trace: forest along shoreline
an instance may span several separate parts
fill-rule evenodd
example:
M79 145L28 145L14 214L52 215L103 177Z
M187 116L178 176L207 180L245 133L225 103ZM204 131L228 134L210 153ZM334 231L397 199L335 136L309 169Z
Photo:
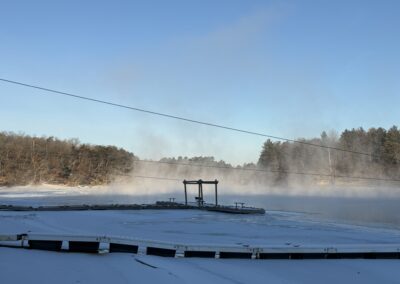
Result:
M344 182L339 176L357 176L396 179L400 179L400 132L396 125L387 130L383 128L371 128L367 131L362 128L346 130L339 134L335 131L323 132L320 137L311 139L297 139L303 143L274 141L269 139L262 145L258 161L235 166L221 160L217 160L213 157L182 157L164 158L160 160L168 166L170 174L186 172L179 169L177 163L220 167L226 170L233 169L259 169L271 172L262 176L250 171L240 176L244 183L251 181L256 177L259 183L274 186L288 185L290 182L315 184L328 183L332 184ZM39 137L9 132L0 132L0 186L11 186L37 184L49 184L75 186L89 186L109 184L119 178L130 175L140 168L136 162L140 158L130 152L118 147L86 144L80 143L78 139L61 140L54 137ZM331 149L336 148L358 152L369 153L372 155L361 155ZM319 173L323 176L294 175L290 173ZM192 167L190 174L196 177L196 170L201 175L201 171L197 168ZM308 143L324 146L318 147L306 145ZM357 179L349 181L357 184Z

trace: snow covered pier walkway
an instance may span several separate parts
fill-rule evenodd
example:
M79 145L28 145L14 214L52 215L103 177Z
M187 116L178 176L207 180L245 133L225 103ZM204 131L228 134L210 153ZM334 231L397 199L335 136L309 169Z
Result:
M0 235L0 246L35 249L53 251L96 253L127 253L153 255L167 257L190 257L213 258L260 259L400 259L400 244L336 245L328 246L312 246L308 245L300 246L259 246L255 247L246 245L240 246L233 246L193 244L179 244L156 241L143 240L126 237L110 236L87 236L73 235L31 234L18 234Z

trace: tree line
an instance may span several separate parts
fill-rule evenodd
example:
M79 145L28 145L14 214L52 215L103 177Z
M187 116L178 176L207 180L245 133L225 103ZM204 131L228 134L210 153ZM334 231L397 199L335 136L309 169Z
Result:
M343 131L340 135L333 131L328 133L323 132L320 137L311 139L299 139L303 143L272 141L268 140L264 143L257 163L248 163L235 167L245 169L262 169L270 174L247 171L236 178L242 183L247 183L253 180L267 184L279 184L286 183L294 178L297 183L315 181L335 182L337 177L350 176L358 176L400 179L400 130L394 126L387 130L383 128L371 128L367 130L360 128ZM134 154L123 149L112 146L106 146L82 144L76 139L62 140L52 137L35 137L7 132L0 132L0 186L8 186L46 183L72 185L98 185L110 183L119 177L130 175L134 169L134 161L138 159ZM214 176L216 172L211 168L220 167L227 169L234 167L222 160L218 161L211 157L179 157L177 158L164 158L159 161L170 163L164 174L171 174L178 173L182 176L200 174ZM314 146L306 145L308 143L370 154L363 155ZM212 166L204 169L198 167L191 169L176 165L176 163ZM317 175L303 175L303 173L323 174L322 178ZM224 171L219 173L227 176L228 172Z
M383 128L371 128L367 130L360 128L348 130L344 130L340 135L333 131L328 134L324 131L319 138L309 139L300 139L299 142L310 143L323 146L370 154L368 155L363 155L325 148L312 146L300 143L290 142L274 142L268 139L264 144L258 162L258 167L277 171L274 178L277 183L287 181L289 176L288 172L306 173L309 172L326 174L331 177L331 182L334 182L336 176L357 176L400 179L400 132L396 125L387 130Z
M112 146L105 146L82 144L76 139L62 140L52 137L33 137L21 134L0 132L0 185L7 186L45 183L75 185L97 185L111 182L112 180L121 175L129 174L133 168L133 161L135 157L132 153Z

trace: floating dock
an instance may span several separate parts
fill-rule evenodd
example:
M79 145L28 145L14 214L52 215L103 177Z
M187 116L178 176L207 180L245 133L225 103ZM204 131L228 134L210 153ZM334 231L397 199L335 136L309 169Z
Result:
M183 181L184 187L184 193L185 199L184 203L175 202L175 198L172 198L168 201L158 201L152 204L88 204L66 205L36 206L4 205L0 205L0 211L72 211L95 210L155 210L178 209L193 209L210 211L235 214L265 214L265 210L262 208L249 207L245 206L243 202L235 202L235 206L223 205L218 204L218 180L210 181L204 181L200 179L199 180ZM203 184L211 184L215 186L215 204L209 204L204 201L203 188ZM198 185L198 196L195 197L195 202L188 202L187 193L187 185Z
M174 202L159 201L153 204L101 204L85 205L87 204L79 205L65 205L43 206L24 206L4 205L0 205L0 211L74 211L97 210L168 210L180 210L191 209L211 211L236 214L264 214L265 210L261 208L243 207L227 206L219 205L217 206L204 204L203 206L199 207L197 205L193 205Z
M265 214L265 210L263 208L245 207L225 206L213 206L209 207L204 207L204 210L218 212L236 214Z

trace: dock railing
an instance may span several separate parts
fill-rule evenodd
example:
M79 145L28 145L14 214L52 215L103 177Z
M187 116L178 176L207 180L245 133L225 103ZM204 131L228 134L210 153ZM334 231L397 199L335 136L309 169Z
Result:
M196 257L219 258L262 259L355 259L359 258L374 259L400 259L400 244L333 244L329 246L319 245L298 245L290 246L268 245L263 246L241 245L232 246L228 245L189 244L168 242L153 240L146 240L123 236L89 235L34 234L30 233L25 233L21 234L6 234L0 235L0 246L55 251L97 253L116 253L114 252L154 255L168 257Z

